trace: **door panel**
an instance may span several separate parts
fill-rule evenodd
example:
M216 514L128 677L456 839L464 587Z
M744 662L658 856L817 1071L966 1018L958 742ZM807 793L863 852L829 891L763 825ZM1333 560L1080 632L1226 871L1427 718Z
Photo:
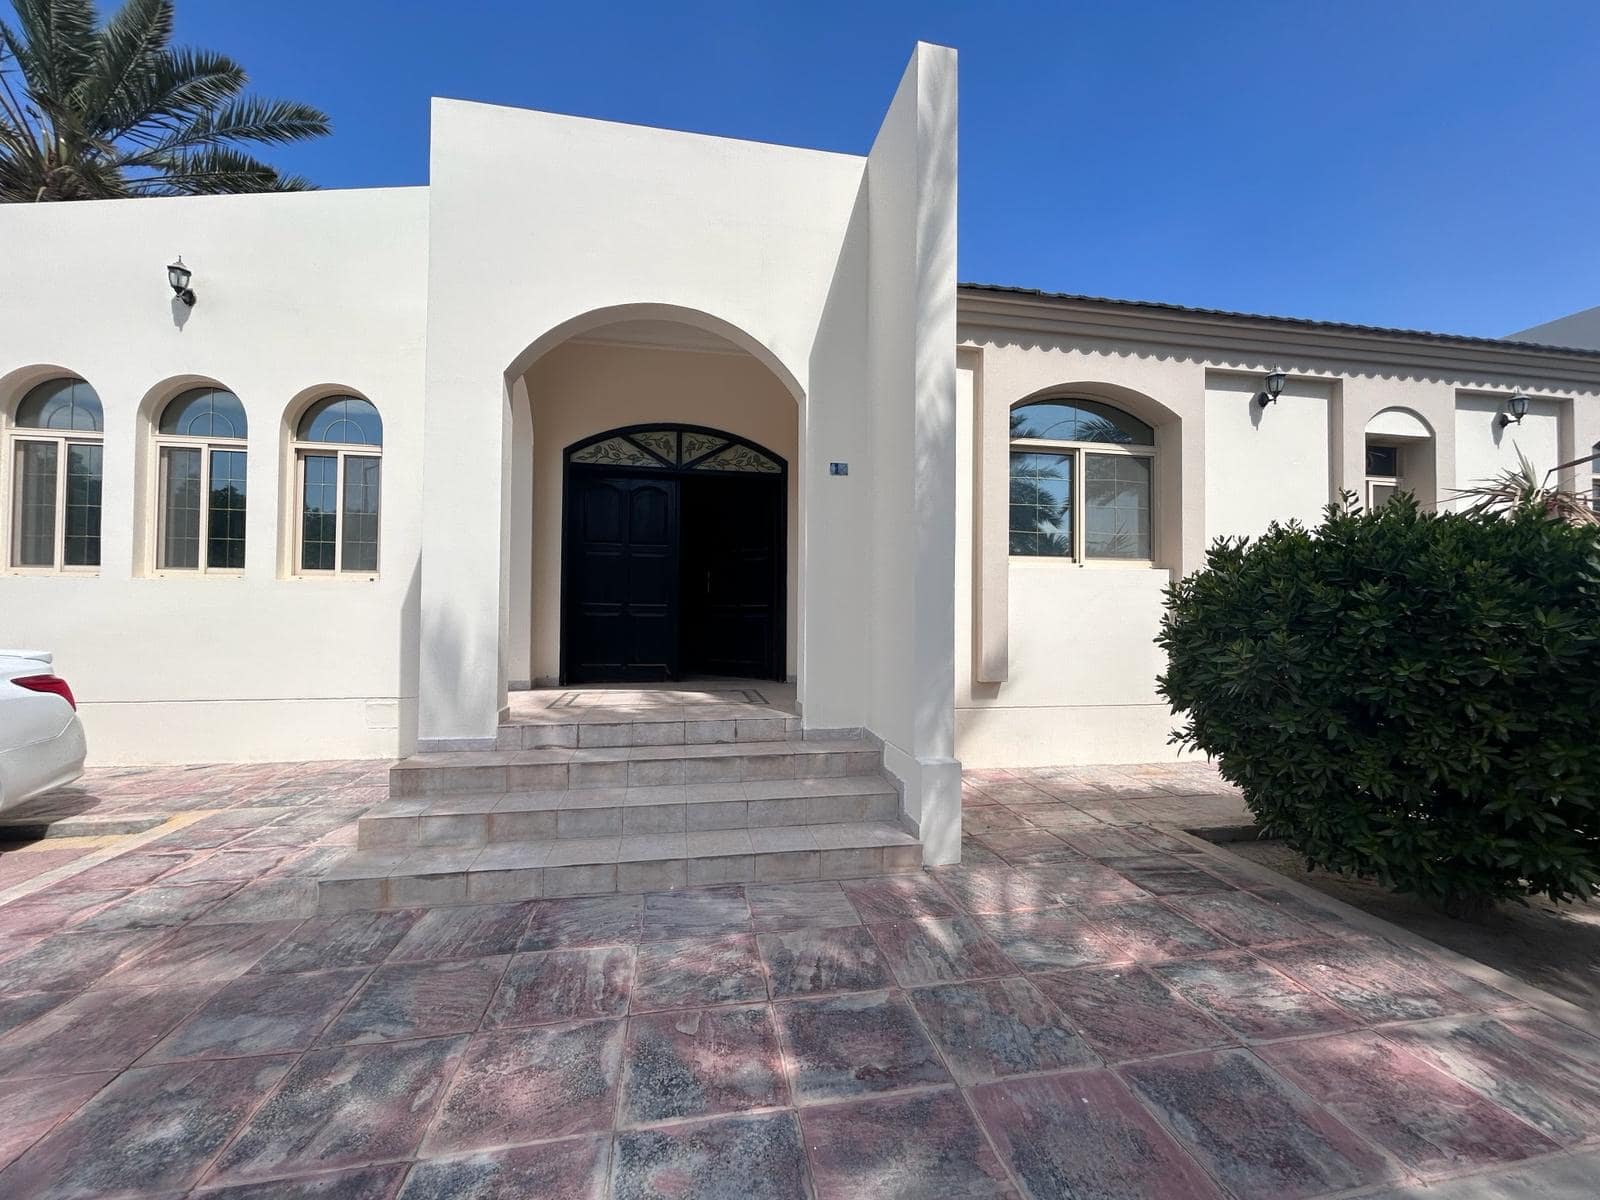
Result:
M697 674L763 678L781 677L784 671L783 640L783 552L784 538L781 479L732 475L728 477L693 477L683 481L684 669Z
M677 635L678 554L677 541L678 482L671 479L634 479L575 472L569 479L564 564L565 676L571 681L671 679L678 674Z

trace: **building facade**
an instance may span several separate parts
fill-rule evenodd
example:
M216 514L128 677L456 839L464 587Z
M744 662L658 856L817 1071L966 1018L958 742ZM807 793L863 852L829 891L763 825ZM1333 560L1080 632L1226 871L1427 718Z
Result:
M489 748L512 691L546 684L716 676L792 679L806 730L863 730L876 739L932 861L951 855L958 823L959 766L1148 760L1171 755L1154 638L1166 582L1200 565L1208 541L1292 517L1309 521L1344 488L1376 501L1403 487L1430 505L1525 454L1546 469L1600 440L1600 353L956 285L956 56L919 44L865 156L826 153L436 99L427 187L0 207L10 286L0 298L0 642L50 648L78 691L94 762L370 757ZM166 289L164 266L178 253L192 272L192 306ZM1498 419L1514 394L1532 398L1520 423ZM1256 399L1274 369L1288 377L1275 402Z

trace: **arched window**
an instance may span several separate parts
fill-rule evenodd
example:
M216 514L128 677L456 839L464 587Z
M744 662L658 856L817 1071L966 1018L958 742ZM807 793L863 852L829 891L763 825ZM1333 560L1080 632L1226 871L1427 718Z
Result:
M1365 506L1368 511L1375 511L1402 493L1411 493L1425 508L1434 505L1432 430L1419 414L1403 407L1391 407L1379 411L1368 422L1365 432Z
M353 395L334 395L315 402L300 419L295 432L296 494L299 498L295 563L300 573L372 573L378 570L381 484L382 420L373 404Z
M225 389L209 386L187 389L166 404L157 420L157 514L156 565L159 570L239 572L244 568L247 475L246 416L238 397Z
M103 414L99 397L84 380L58 377L31 388L19 402L9 439L7 457L12 464L9 563L14 568L44 570L96 569L100 564L101 498L103 450Z
M1087 559L1151 560L1152 556L1152 475L1155 433L1149 425L1110 405L1088 399L1054 398L1016 405L1011 411L1009 552L1012 556Z

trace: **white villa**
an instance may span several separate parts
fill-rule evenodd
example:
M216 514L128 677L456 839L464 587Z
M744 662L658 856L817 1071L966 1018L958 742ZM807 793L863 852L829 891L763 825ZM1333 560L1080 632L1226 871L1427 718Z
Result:
M957 55L918 44L866 155L830 153L435 99L427 187L0 207L0 643L47 647L78 694L94 762L105 764L456 755L467 766L539 743L504 741L502 722L526 689L716 678L793 683L794 737L869 740L928 863L957 854L960 767L1168 760L1171 716L1155 691L1163 587L1201 564L1207 543L1289 517L1309 521L1345 489L1375 503L1404 488L1429 506L1527 456L1542 469L1582 457L1600 438L1600 350L1210 311L956 282ZM181 253L194 302L174 294L166 268ZM1586 465L1566 470L1567 485L1588 487Z

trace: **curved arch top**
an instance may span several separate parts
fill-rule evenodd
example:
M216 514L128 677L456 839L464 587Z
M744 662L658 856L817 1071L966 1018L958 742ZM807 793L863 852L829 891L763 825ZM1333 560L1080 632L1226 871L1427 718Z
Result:
M630 303L589 310L554 326L533 340L506 368L505 375L508 382L522 376L542 356L565 342L617 323L644 320L673 322L718 335L761 362L781 381L797 403L804 403L805 393L794 372L769 346L737 325L710 313L682 306L659 303Z
M70 380L83 383L93 390L93 386L76 370L57 364L35 363L0 374L0 424L13 418L22 399L38 385L55 380Z
M14 411L14 422L18 427L61 432L103 432L103 411L100 399L88 383L76 377L64 376L36 384L23 394Z
M248 436L248 422L241 400L228 389L216 386L199 386L182 391L163 405L157 419L158 433L181 436L243 440Z
M617 428L582 438L564 449L564 460L571 465L619 466L668 471L784 475L788 466L783 457L750 439L709 427L678 423L653 423Z
M375 405L365 398L347 393L335 393L316 400L305 409L294 426L297 439L302 441L382 447L383 442L382 418Z
M137 411L140 427L147 425L153 430L169 404L188 391L212 389L237 395L229 386L213 376L201 374L181 374L166 377L160 380L146 390L140 400ZM243 399L239 398L242 407Z
M1017 398L1009 406L1013 411L1027 404L1059 400L1085 399L1109 405L1122 410L1152 428L1181 421L1179 414L1152 396L1125 386L1098 380L1079 380L1054 384Z
M1014 439L1117 443L1135 445L1154 445L1154 427L1117 406L1079 396L1059 395L1015 403L1010 410L1010 432Z
M1365 430L1367 434L1409 439L1425 440L1434 437L1434 430L1423 417L1412 409L1396 406L1380 410L1368 422Z

